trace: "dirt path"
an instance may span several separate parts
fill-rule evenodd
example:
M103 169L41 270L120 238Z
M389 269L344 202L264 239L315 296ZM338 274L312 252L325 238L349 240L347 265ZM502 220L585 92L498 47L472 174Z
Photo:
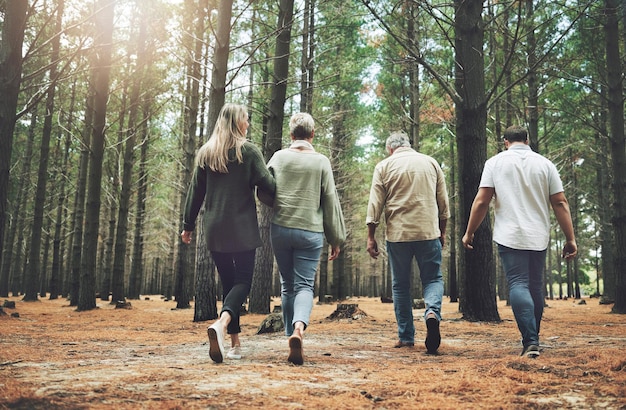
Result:
M280 409L316 408L333 409L463 409L467 408L626 409L626 316L610 314L610 306L601 306L594 298L581 305L576 301L549 301L542 329L542 356L534 360L519 357L519 336L509 308L499 303L501 323L474 323L461 320L457 305L444 301L441 355L427 356L422 342L425 331L422 319L423 310L415 310L418 343L415 348L393 349L396 331L392 305L365 298L352 300L368 315L358 319L326 320L337 305L316 305L313 310L313 320L304 340L305 364L299 367L287 363L287 338L281 334L255 334L264 315L247 315L242 318L243 359L216 364L209 359L206 332L207 323L192 323L193 310L174 310L175 302L165 302L157 296L132 302L133 309L117 309L105 302L99 302L99 309L78 313L64 300L31 302L26 303L15 297L16 309L6 309L9 314L17 312L20 317L0 316L0 408L39 409L229 409L269 407Z

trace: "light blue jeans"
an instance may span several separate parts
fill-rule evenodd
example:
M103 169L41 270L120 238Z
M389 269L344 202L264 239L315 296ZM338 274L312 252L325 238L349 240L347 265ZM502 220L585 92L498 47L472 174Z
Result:
M498 250L509 286L509 299L522 339L523 346L534 345L539 345L539 331L544 307L543 276L546 254L546 250L541 251L519 250L506 247L498 244Z
M281 283L281 295L282 311L286 336L292 336L294 329L294 324L299 321L304 323L306 329L308 325L313 304L315 279L323 245L323 233L284 227L273 223L270 228L271 245L280 271Z
M441 321L441 307L444 287L442 274L440 269L442 258L442 247L439 239L432 240L405 242L387 242L387 247L392 275L392 285L394 309L397 323L399 341L407 343L414 343L415 329L413 318L413 309L410 283L411 275L411 264L414 257L419 267L425 305L424 318L432 311Z

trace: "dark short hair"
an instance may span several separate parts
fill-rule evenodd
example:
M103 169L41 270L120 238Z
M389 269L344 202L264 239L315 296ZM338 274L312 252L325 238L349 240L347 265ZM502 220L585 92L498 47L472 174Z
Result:
M527 129L521 126L515 125L507 128L504 133L503 138L511 142L525 142L528 138L528 134Z

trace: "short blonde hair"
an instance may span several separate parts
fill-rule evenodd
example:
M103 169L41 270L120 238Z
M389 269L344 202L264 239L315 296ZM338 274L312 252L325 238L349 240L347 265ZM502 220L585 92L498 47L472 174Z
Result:
M295 139L307 139L311 137L313 133L314 129L314 121L311 115L303 112L299 112L292 115L292 116L289 122L290 135Z

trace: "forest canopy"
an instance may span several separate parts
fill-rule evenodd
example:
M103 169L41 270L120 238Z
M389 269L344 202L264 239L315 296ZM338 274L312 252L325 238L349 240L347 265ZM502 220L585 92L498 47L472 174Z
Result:
M499 320L496 305L472 302L507 298L500 264L492 251L489 219L477 236L482 250L469 254L459 245L485 160L504 149L501 138L509 124L528 127L531 147L557 164L573 212L579 257L568 263L559 257L564 238L554 222L545 274L546 296L558 298L597 295L617 313L625 313L626 237L626 160L623 89L626 14L621 1L541 1L292 0L47 0L0 0L0 144L0 296L23 294L25 299L66 297L80 310L92 309L97 297L114 302L148 293L175 297L181 309L195 301L195 321L216 318L215 299L221 294L213 266L202 247L201 232L197 232L197 247L180 244L181 212L196 149L209 138L218 111L226 101L247 105L250 116L249 139L261 148L266 159L289 142L287 119L297 111L311 112L316 122L315 147L331 159L349 234L339 259L329 264L322 256L316 288L319 299L391 295L386 256L372 261L365 250L365 212L374 165L386 156L383 142L392 131L407 132L415 149L436 158L445 172L453 212L444 253L446 292L469 320ZM270 248L259 253L249 309L260 314L269 309L269 297L280 292Z

